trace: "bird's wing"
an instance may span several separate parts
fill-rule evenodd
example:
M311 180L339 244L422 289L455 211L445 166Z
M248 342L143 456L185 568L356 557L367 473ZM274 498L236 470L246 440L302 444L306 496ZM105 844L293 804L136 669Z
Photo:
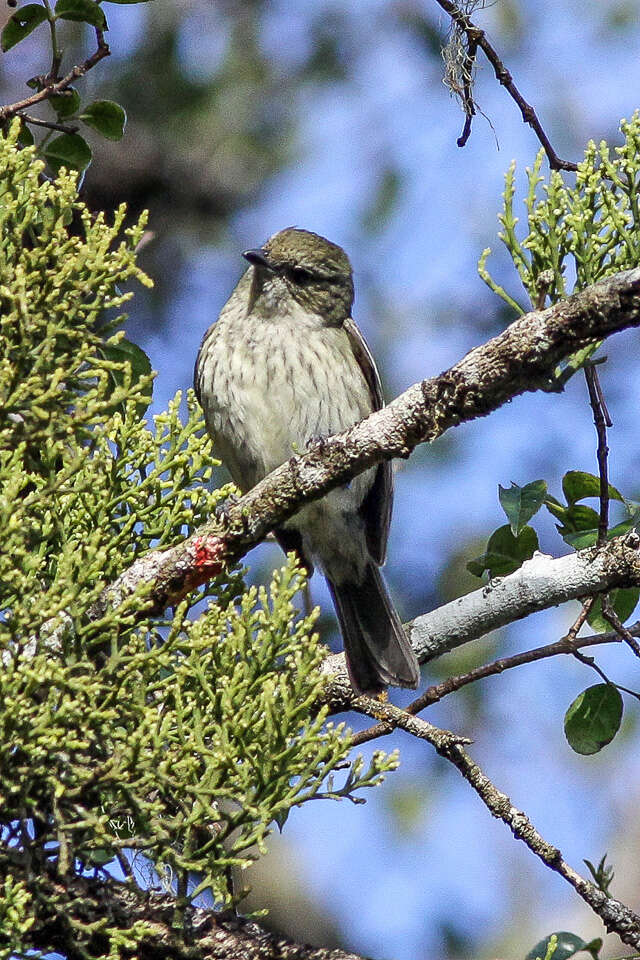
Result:
M368 547L372 557L378 564L384 563L393 501L393 481L391 461L384 461L378 465L373 483L360 508L360 512L364 519ZM352 350L370 390L373 411L381 409L384 405L381 382L373 357L365 340L352 318L347 318L344 322L344 328L348 336Z

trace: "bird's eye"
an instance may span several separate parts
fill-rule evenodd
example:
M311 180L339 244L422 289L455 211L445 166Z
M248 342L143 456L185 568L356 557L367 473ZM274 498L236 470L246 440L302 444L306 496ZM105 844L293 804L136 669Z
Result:
M306 285L314 280L314 275L309 271L299 267L291 267L293 268L288 268L286 272L288 277L297 285Z

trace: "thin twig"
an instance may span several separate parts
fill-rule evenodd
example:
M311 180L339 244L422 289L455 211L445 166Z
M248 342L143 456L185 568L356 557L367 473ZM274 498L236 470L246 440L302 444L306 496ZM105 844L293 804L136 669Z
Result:
M608 930L614 930L625 943L636 948L640 945L640 918L622 903L607 896L594 884L576 872L563 858L561 851L544 839L525 814L514 806L509 797L497 788L463 747L464 738L440 729L389 704L362 696L353 703L357 711L376 718L382 714L395 725L432 744L440 755L454 765L480 798L492 815L507 825L515 837L523 842L544 864L564 878L603 921Z
M637 657L640 657L640 645L629 629L624 626L611 606L607 597L603 596L601 601L603 618L606 620L629 646Z
M77 132L79 128L77 125L67 125L51 121L45 120L22 113L19 115L27 122L39 126L45 127L52 130L68 134L72 134Z
M466 38L468 52L475 51L479 47L492 65L497 79L518 106L524 121L532 128L547 155L551 169L560 170L577 171L577 164L560 158L553 148L533 108L524 98L515 84L512 76L487 38L485 32L474 25L469 16L450 0L434 0L451 18ZM465 98L463 95L463 102L467 116L466 130L468 122L470 133L470 117L466 109ZM468 134L457 141L462 147L468 138Z
M597 457L600 481L600 508L598 530L598 545L605 543L607 538L609 510L608 456L607 427L611 427L612 423L605 404L598 376L597 368L592 364L587 363L584 370L598 441L597 446Z
M43 78L45 85L43 89L22 100L0 107L0 123L28 108L53 96L63 92L77 79L83 76L101 60L110 55L110 49L104 38L103 31L96 27L95 32L97 44L96 51L82 63L75 66L61 79L56 82L48 82L48 78Z
M423 694L408 705L405 712L414 715L467 685L490 676L497 675L516 667L561 654L576 654L576 648L610 643L621 642L622 638L615 630L610 633L590 636L578 639L575 635L586 618L586 614L574 633L575 624L563 638L553 643L510 656L501 658L463 674L451 677L426 689ZM392 721L382 721L352 736L352 745L356 746L392 733L397 725ZM640 634L640 622L631 628ZM583 616L584 606L579 618Z

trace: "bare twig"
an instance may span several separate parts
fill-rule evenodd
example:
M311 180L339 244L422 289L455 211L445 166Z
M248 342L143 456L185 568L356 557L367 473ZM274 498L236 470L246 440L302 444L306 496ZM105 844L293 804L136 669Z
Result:
M524 98L515 84L512 76L487 38L485 32L474 24L466 13L450 0L434 0L450 16L457 30L466 37L468 62L474 62L478 47L481 49L493 67L496 77L520 109L523 119L534 131L548 158L551 169L560 170L577 171L577 164L560 158L553 148L533 108ZM464 146L470 134L472 112L468 108L469 101L473 104L471 92L466 90L467 83L464 77L461 97L466 114L465 129L458 141L458 146Z
M82 63L75 66L62 78L53 82L49 76L41 78L45 85L42 89L19 101L0 107L0 123L45 100L66 90L74 81L83 76L101 60L110 55L110 49L104 38L103 31L96 27L95 32L97 44L95 52Z
M619 642L623 640L614 630L610 633L591 636L577 639L569 630L566 636L553 643L507 657L503 657L463 674L450 677L440 683L432 685L406 707L406 712L414 715L467 685L488 677L501 674L510 669L562 654L575 654L579 648ZM356 746L392 733L395 728L393 722L381 722L353 735L352 744ZM640 633L640 624L634 628Z
M607 540L609 506L608 458L607 427L611 427L612 423L604 400L596 366L590 363L586 363L584 370L598 441L597 446L597 457L600 481L600 492L599 496L600 506L598 533L598 543L602 544Z
M76 133L79 129L77 125L69 125L58 123L53 121L45 120L22 113L19 115L28 123L64 133L71 134Z
M607 597L602 597L602 612L603 618L607 621L629 646L637 657L640 657L640 645L629 629L624 626L611 606Z
M354 708L365 715L384 720L430 743L440 755L454 765L480 798L492 815L507 825L515 837L523 841L532 853L551 869L563 877L602 920L608 931L615 931L625 943L636 948L640 946L640 918L622 903L607 896L591 882L576 872L563 858L561 851L544 839L525 814L514 806L509 797L497 788L463 747L464 739L434 726L399 709L372 699L362 697L354 701Z
M599 888L576 872L564 859L560 850L546 841L536 829L524 812L516 808L508 797L497 788L463 748L459 742L443 749L436 746L437 751L454 765L477 794L493 816L503 821L517 839L522 840L533 854L547 866L566 880L578 894L601 919L609 932L616 932L624 943L635 948L640 947L640 917L622 903L605 895Z

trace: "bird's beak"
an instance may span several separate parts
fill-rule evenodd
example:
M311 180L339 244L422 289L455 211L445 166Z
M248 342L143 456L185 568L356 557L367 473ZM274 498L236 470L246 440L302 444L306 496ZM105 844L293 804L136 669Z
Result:
M267 269L271 271L275 270L275 268L268 256L262 248L246 250L242 255L250 264Z

